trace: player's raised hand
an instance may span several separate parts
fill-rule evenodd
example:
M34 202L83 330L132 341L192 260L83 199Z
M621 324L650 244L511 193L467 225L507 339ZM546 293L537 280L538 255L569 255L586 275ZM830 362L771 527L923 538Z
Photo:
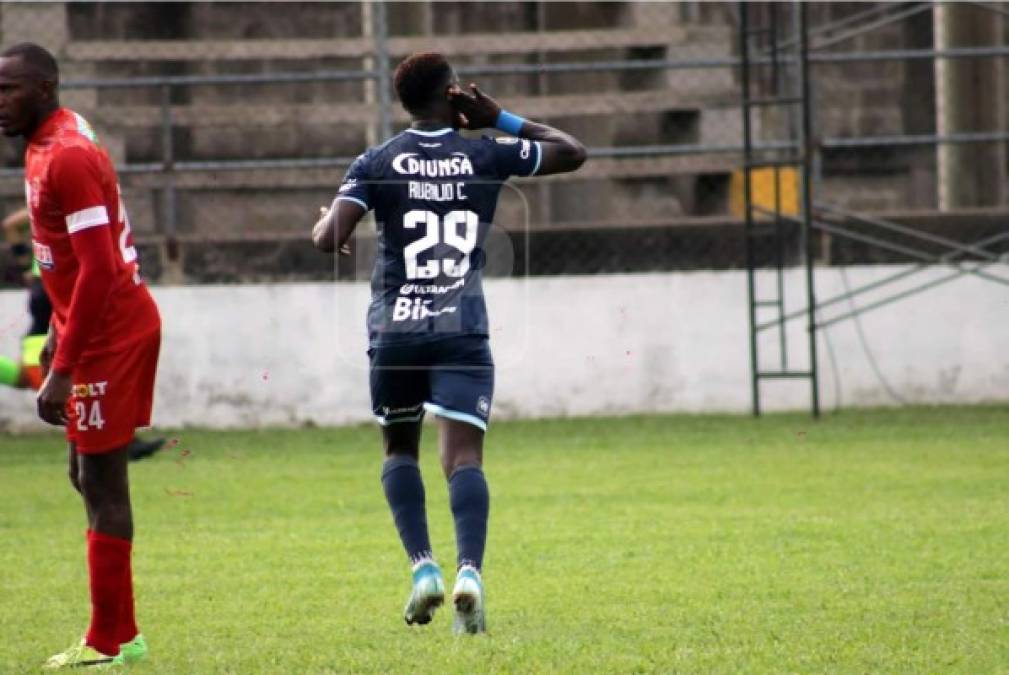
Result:
M67 413L67 403L70 397L72 386L72 380L69 373L59 373L55 371L50 371L37 396L37 409L40 418L53 425L62 426L67 424L69 420Z
M474 130L495 126L502 108L495 100L484 93L472 82L468 92L457 86L450 87L448 91L449 99L453 107L461 117L461 127Z

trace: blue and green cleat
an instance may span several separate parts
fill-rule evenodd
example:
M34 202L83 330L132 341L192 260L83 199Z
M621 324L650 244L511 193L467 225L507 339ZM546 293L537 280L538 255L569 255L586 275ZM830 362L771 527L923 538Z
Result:
M455 615L453 629L454 634L474 634L486 632L484 605L484 596L481 576L477 569L468 565L463 565L459 570L453 592L453 600L455 607Z
M148 650L146 642L141 634L138 633L134 639L120 645L120 655L124 663L128 665L142 661L147 658Z
M140 662L146 658L148 650L145 640L140 633L133 640L120 644L120 653L114 657L102 653L87 644L84 638L78 643L64 651L49 658L42 667L46 670L89 668L99 670L125 666Z
M64 651L49 658L41 667L45 670L72 669L88 668L102 670L125 665L123 654L112 656L104 654L87 644L83 638L80 642L70 647Z
M404 619L408 625L416 624L425 625L431 621L436 609L444 603L445 589L441 571L437 564L433 560L427 559L416 563L413 568L413 586L411 594L404 610Z

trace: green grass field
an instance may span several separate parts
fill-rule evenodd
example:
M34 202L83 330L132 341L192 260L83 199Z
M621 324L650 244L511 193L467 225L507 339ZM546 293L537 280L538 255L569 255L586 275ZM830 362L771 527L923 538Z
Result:
M152 649L150 661L133 669L137 673L247 673L853 672L1009 672L1009 408L944 408L842 413L814 423L804 416L771 416L761 420L722 416L684 416L499 423L491 431L486 464L492 492L491 534L486 569L489 634L454 639L445 609L426 627L406 627L400 614L408 589L408 571L380 489L376 428L247 432L178 431L179 446L133 467L138 618ZM44 658L79 638L88 618L82 507L66 481L62 444L56 436L4 436L0 438L0 673L34 672ZM454 552L451 518L429 426L423 462L435 550L450 573Z

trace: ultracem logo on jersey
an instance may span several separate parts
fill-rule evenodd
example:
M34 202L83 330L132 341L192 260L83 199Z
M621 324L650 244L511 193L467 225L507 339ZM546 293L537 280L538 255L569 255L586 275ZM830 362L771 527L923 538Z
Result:
M450 285L428 285L407 283L400 287L399 295L421 295L426 294L443 295L455 290L462 288L465 284L465 278L461 278Z
M38 242L33 242L33 254L40 267L48 271L54 270L54 261L51 248Z

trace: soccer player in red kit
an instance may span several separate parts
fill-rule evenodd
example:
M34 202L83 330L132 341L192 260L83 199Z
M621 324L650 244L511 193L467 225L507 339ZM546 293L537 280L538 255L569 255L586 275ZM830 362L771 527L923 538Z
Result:
M131 564L133 528L127 473L127 449L137 427L149 425L160 340L160 319L157 307L140 278L131 232L112 163L89 125L79 114L58 105L58 67L52 55L37 44L21 43L0 53L0 129L5 135L25 137L26 200L30 212L33 252L54 311L42 360L45 378L37 398L39 416L49 423L64 426L69 444L69 479L83 497L87 515L87 557L90 579L91 623L81 642L47 660L45 668L108 667L142 659L148 650L135 624Z

